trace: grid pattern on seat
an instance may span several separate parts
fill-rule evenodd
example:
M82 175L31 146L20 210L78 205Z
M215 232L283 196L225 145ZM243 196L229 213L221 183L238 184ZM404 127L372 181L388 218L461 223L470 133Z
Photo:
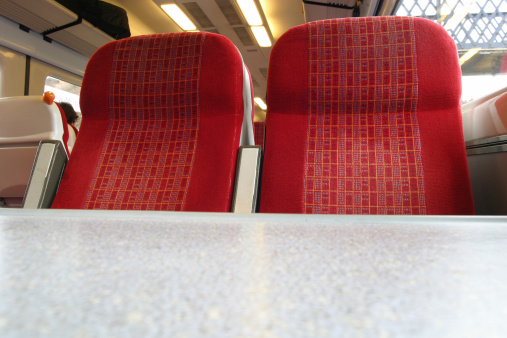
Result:
M117 41L111 72L109 91L109 107L110 118L107 132L85 203L85 208L94 209L165 210L183 210L191 175L199 131L199 86L202 46L206 34L161 34L145 38L141 37Z
M308 24L309 41L308 90L309 110L305 165L303 204L305 213L360 214L426 214L420 135L416 113L418 92L418 82L413 18L387 17L381 19L367 18L319 21Z
M254 133L255 145L259 146L264 147L265 127L265 122L263 121L261 122L254 122Z

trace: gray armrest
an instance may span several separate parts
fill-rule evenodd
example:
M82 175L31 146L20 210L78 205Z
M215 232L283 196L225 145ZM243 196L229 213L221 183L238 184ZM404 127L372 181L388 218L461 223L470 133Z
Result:
M23 208L35 209L46 208L50 207L55 196L65 167L67 162L67 156L63 145L60 141L54 140L42 140L39 145L32 170L30 178L25 194L23 202Z
M255 213L257 206L259 181L262 155L262 148L259 146L243 146L239 149L236 173L236 177L235 186L231 211L235 213Z

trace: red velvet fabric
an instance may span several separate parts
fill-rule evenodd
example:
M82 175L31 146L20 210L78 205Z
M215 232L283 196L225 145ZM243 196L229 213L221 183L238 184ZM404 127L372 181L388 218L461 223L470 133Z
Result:
M64 134L63 132L62 140L66 151L68 156L70 156L70 153L68 147L69 132L67 126L68 125L65 113L62 108L59 104L55 102L55 103L59 110L61 115L63 126Z
M80 98L82 117L80 132L73 149L72 155L67 165L56 196L51 208L66 209L83 209L89 188L102 147L104 137L107 131L109 115L109 102L108 97L111 68L116 42L112 42L102 47L90 58L84 75Z
M86 70L81 93L81 104L83 116L82 127L60 187L52 207L59 208L213 211L229 211L237 150L241 129L243 109L242 88L242 63L240 55L230 41L219 35L207 33L180 33L176 34L163 34L125 39L105 45L91 59Z
M266 117L265 145L260 206L260 212L289 213L303 213L302 199L303 191L305 151L307 131L308 87L308 30L305 24L292 28L280 37L272 49L268 73L267 98L268 111Z
M249 79L250 86L251 92L252 113L251 115L252 123L254 120L255 110L254 93L253 87L253 83L250 71L249 72L248 66L247 68L245 64L245 67L247 71Z
M201 70L200 111L201 120L199 138L193 170L184 211L230 211L235 174L235 170L243 117L243 62L235 46L227 39L222 36L208 33L204 44Z
M272 50L268 83L268 106L265 155L260 212L399 214L473 214L473 207L459 110L460 74L454 42L441 27L428 20L396 17L339 19L307 24L291 29L280 39Z
M264 147L264 142L265 126L265 122L254 122L254 131L255 145L262 146L260 147Z
M457 52L455 44L443 27L425 19L414 19L417 54L417 63L419 82L418 118L421 135L421 143L428 214L475 214L464 141L460 100L461 94L461 70L457 58Z

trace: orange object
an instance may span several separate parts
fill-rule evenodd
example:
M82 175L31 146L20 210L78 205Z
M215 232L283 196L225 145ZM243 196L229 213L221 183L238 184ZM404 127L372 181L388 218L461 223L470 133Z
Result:
M49 105L53 104L55 97L54 93L50 91L48 91L43 94L43 98L44 102L45 102Z

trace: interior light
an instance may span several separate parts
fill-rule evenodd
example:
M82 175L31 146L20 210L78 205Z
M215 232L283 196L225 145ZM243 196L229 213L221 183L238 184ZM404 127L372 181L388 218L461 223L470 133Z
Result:
M259 97L255 97L254 100L256 104L257 102L257 104L262 110L266 110L267 108L267 107L263 100Z
M480 48L473 48L471 49L459 58L460 65L464 65L463 64L470 59L482 49Z
M252 32L256 39L260 47L270 47L272 44L267 32L264 26L254 26L252 27L251 28Z
M253 0L237 0L237 3L249 25L254 26L259 26L263 24L262 19L256 6Z
M196 27L192 22L180 8L175 4L165 4L160 7L180 26L183 30L188 31L196 30Z

